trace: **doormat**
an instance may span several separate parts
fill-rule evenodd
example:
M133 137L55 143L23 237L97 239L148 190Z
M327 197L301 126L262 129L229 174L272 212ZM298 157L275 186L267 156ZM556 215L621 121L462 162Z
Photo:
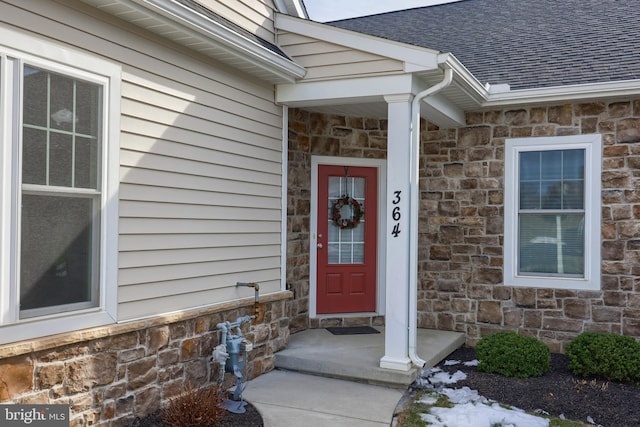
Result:
M328 327L325 329L335 335L345 335L366 334L379 334L380 332L374 328L369 326L356 326L352 327Z

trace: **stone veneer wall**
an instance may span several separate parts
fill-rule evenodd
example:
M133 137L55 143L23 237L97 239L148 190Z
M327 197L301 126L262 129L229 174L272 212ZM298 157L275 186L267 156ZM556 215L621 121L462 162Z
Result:
M501 330L512 330L541 339L555 352L562 352L566 343L582 331L603 331L640 337L640 100L630 101L577 103L467 113L467 126L456 129L439 129L432 125L422 126L420 171L421 183L418 314L420 327L466 332L468 344L474 345L481 336ZM601 133L603 137L602 212L602 282L600 291L582 291L507 287L502 284L503 249L504 143L506 137L556 136ZM309 286L309 223L311 154L351 157L386 157L386 121L318 114L292 109L289 114L288 269L287 280L296 297L289 307L293 332L310 327L323 327L327 321L343 322L348 319L308 320Z
M580 103L468 113L466 127L450 130L427 129L422 138L421 184L419 326L465 332L469 343L473 345L481 336L501 330L515 330L540 339L549 345L552 351L562 352L566 343L583 331L601 331L640 337L640 100L633 101ZM505 138L556 136L599 133L603 136L602 203L602 277L600 292L509 287L503 285L503 250L504 146Z
M71 404L71 427L92 425L113 427L130 426L135 417L151 413L185 390L186 385L198 387L217 383L219 365L209 360L214 348L219 343L220 333L215 325L226 320L234 321L240 316L252 314L252 305L245 300L216 308L195 310L174 315L127 323L8 345L0 346L0 403L43 404ZM253 378L274 368L274 353L287 346L289 335L284 298L289 298L291 293L285 292L276 297L261 297L265 304L266 312L263 324L243 326L244 335L254 343L254 350L249 353L249 377ZM227 373L225 388L234 384L235 377Z

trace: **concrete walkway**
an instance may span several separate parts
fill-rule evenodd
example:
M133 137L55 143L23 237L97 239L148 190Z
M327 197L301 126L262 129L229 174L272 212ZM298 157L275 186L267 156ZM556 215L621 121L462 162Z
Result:
M288 347L276 354L276 370L260 376L250 381L243 393L243 398L255 406L262 416L266 427L387 427L391 425L396 408L408 386L414 381L420 370L416 367L405 372L395 371L379 368L379 362L384 353L384 340L385 328L377 327L379 334L356 335L334 335L324 329L313 329L294 334L290 338ZM426 362L426 367L432 367L464 343L464 334L452 332L418 329L418 351Z
M405 390L384 387L281 370L275 370L251 380L243 393L243 398L255 406L262 416L265 427L386 427L391 425L395 409Z

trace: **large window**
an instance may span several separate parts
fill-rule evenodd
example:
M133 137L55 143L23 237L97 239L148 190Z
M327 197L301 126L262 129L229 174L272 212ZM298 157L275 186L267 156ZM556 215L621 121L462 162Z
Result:
M598 289L600 280L600 207L601 135L581 135L564 137L512 139L506 141L505 163L505 283L509 285L579 289Z
M101 189L99 155L103 144L101 128L104 121L102 109L103 85L55 73L22 63L22 125L20 226L20 318L98 306L98 286L99 232Z
M8 30L0 30L0 39L12 43L6 46L0 45L0 92L2 137L1 212L2 226L0 306L0 322L3 332L2 342L65 331L107 323L115 319L116 256L117 252L117 178L119 67L97 58L69 51ZM38 327L32 325L42 319ZM57 58L65 58L62 64Z

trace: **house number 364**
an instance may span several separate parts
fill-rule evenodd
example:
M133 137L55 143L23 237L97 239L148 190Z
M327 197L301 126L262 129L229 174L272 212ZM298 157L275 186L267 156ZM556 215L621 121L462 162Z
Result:
M401 191L394 191L394 197L392 203L394 206L392 210L392 218L394 222L393 228L390 234L396 239L400 233L400 224L399 222L401 218L401 212L399 204L401 200Z

